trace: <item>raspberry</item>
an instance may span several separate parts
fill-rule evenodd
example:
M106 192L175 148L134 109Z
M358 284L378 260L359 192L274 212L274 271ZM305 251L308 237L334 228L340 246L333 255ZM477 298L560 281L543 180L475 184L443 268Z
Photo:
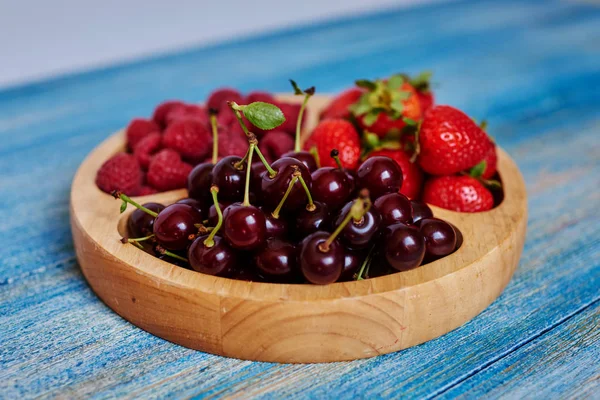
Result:
M207 101L207 107L215 109L221 111L221 109L227 107L228 109L227 102L229 101L233 101L239 104L244 104L245 100L241 93L235 89L227 88L221 88L212 92L209 97Z
M142 168L142 169L146 170L148 168L152 155L162 148L162 138L161 134L157 132L153 132L142 139L135 147L133 153Z
M164 129L167 125L167 115L173 110L182 106L186 104L180 101L172 100L168 101L162 103L155 108L153 115L153 119L155 123Z
M141 187L137 195L140 196L144 196L154 194L158 192L157 190L152 187L143 185L145 186L143 186Z
M282 111L286 119L282 125L277 128L290 134L295 135L297 121L301 106L300 104L281 103L277 104ZM304 124L306 117L307 112L305 111L303 115L303 119L302 124Z
M171 149L164 149L159 152L151 159L148 171L147 178L148 183L154 188L160 191L166 191L185 187L187 182L187 177L193 167L181 160L181 156L175 151Z
M140 118L136 118L131 121L126 130L126 136L127 146L130 150L134 149L137 144L142 139L149 134L153 132L160 132L160 127L152 120L144 119Z
M288 133L277 130L270 131L263 137L259 143L259 147L261 151L267 159L270 162L278 159L285 153L292 150L294 146L294 139Z
M119 153L108 159L99 169L96 178L96 183L99 188L105 192L109 193L115 190L121 191L127 195L133 196L138 194L141 187L143 176L138 162L133 155L124 153Z
M246 153L248 148L248 141L241 127L237 124L219 131L218 145L218 155L221 157L232 155L243 157Z
M235 116L233 111L228 107L220 110L217 116L217 122L219 126L224 127L228 127L235 124L239 124L237 122L236 116ZM253 126L248 123L247 122L247 126L249 127Z
M168 126L175 122L175 121L191 119L196 120L208 127L210 123L208 114L206 109L200 106L191 104L187 105L186 104L173 108L166 116L166 125Z
M253 91L248 94L246 98L246 102L249 104L253 102L264 102L273 104L276 103L274 96L267 92L261 91Z
M206 126L197 120L191 119L185 119L176 121L169 125L165 131L163 139L163 143L165 147L175 150L185 159L193 163L198 163L208 155L212 149L212 136Z

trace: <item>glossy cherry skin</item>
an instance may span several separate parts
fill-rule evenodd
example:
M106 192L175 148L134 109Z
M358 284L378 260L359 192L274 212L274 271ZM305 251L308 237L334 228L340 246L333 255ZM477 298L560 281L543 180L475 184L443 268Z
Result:
M419 221L418 225L421 233L425 237L426 251L427 255L438 257L443 257L453 252L456 248L457 236L455 230L449 223L437 218L426 218Z
M296 167L300 172L309 189L311 188L312 179L309 171L304 164L294 158L284 157L274 162L271 166L277 173L275 177L271 178L266 170L261 175L261 194L263 203L273 209L275 209L286 192L291 181ZM288 211L296 210L306 205L308 201L305 190L298 180L294 185L282 209Z
M400 189L402 185L403 179L402 171L396 162L388 157L380 156L376 156L367 159L360 166L357 171L358 188L368 188L371 199L376 199L381 196L388 193L397 193Z
M316 209L309 211L305 208L301 209L295 216L295 229L293 233L296 238L301 239L319 230L324 230L329 226L330 220L330 215L328 207L323 203L316 201L314 203Z
M286 153L281 156L284 157L289 157L297 159L305 165L311 173L315 171L318 167L314 155L307 151L292 151Z
M187 180L187 184L188 196L204 203L211 201L211 194L210 189L212 182L212 173L214 165L212 163L206 162L197 165L189 174Z
M188 258L190 265L194 270L205 274L226 277L232 275L236 266L237 256L235 250L232 249L222 237L215 235L213 239L214 245L209 247L203 243L210 235L202 235L193 242L188 251Z
M342 273L338 281L350 281L354 280L354 276L359 270L365 258L364 253L356 250L344 249L344 264Z
M382 225L386 226L396 223L412 224L413 219L413 212L411 202L406 196L400 193L390 193L377 198L373 205L380 213L382 220Z
M128 233L134 238L147 236L153 233L153 226L156 218L141 210L137 209L130 214L128 221ZM143 204L144 207L159 214L165 207L165 206L159 203L150 202Z
M318 169L311 174L312 180L312 195L314 200L324 203L332 210L336 210L343 206L348 200L353 190L353 185L349 180L346 172L338 168L326 167Z
M414 227L399 223L391 225L383 229L383 242L380 251L384 259L390 266L399 271L406 271L418 267L421 263L425 255L426 247L424 238L420 231Z
M190 243L189 235L197 233L198 229L193 225L197 224L201 224L203 220L201 213L191 206L186 204L173 204L168 206L159 214L154 223L153 230L157 241L165 248L169 250L184 250Z
M255 263L261 275L278 282L291 282L297 280L299 273L297 248L290 242L277 238L271 238L266 241L266 245L256 253L255 259Z
M262 202L261 184L262 176L261 178L262 173L266 171L265 165L259 160L253 162L251 166L251 179L250 188L251 192L255 194L256 198L259 202Z
M328 284L336 282L339 278L342 272L344 265L344 254L343 247L337 239L332 242L328 249L325 251L320 247L329 239L330 233L322 231L318 231L308 236L301 242L299 260L300 258L300 268L305 279L314 284Z
M433 218L433 213L429 206L425 203L421 201L415 200L411 200L411 203L413 211L413 219L412 224L417 224L421 219L428 218Z
M277 218L274 217L271 211L263 207L259 207L265 216L266 228L266 239L274 237L281 238L286 238L288 231L288 221L281 215Z
M208 212L208 207L205 206L203 202L200 201L193 198L185 198L175 202L178 204L186 204L191 206L201 213L204 219L207 216Z
M223 235L231 247L241 250L252 250L260 247L265 243L266 237L266 222L264 213L256 207L252 206L245 206L240 203L234 203L224 210L223 216L224 220L223 227Z
M242 199L244 194L246 167L245 162L240 169L236 168L235 164L242 160L237 156L227 156L222 159L214 166L212 176L212 184L216 185L219 189L219 199L233 201L238 201Z
M343 242L349 247L353 249L363 249L369 246L370 243L377 233L381 223L381 217L379 213L375 208L371 207L359 221L354 221L352 218L349 223L344 227L340 236ZM333 229L341 224L343 220L350 210L352 206L353 202L351 201L344 206L339 213L334 223Z

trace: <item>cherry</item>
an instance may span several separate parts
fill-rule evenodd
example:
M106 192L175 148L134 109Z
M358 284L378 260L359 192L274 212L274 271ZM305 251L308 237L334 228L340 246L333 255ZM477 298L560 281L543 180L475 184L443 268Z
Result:
M353 189L346 172L338 168L328 167L324 167L318 169L312 173L312 193L315 201L323 202L332 210L337 210L348 201Z
M173 204L168 206L158 214L154 223L153 231L158 242L168 250L182 250L186 248L190 241L189 237L198 231L194 224L201 224L203 220L201 213L191 206L186 204Z
M258 274L253 268L243 268L238 266L238 267L234 269L231 275L229 275L229 278L237 280L252 282L252 281L256 282L260 282L266 280Z
M189 197L199 200L206 203L210 198L210 187L212 183L213 173L212 175L214 164L207 162L197 165L189 174L187 180L187 188Z
M413 218L412 223L415 224L422 219L427 218L433 218L433 213L429 206L425 203L421 201L415 200L411 200L411 203L413 211Z
M318 168L316 160L313 154L307 151L289 151L291 152L284 153L281 157L289 157L294 158L298 160L306 166L308 170L312 173Z
M457 238L456 242L455 251L459 249L462 245L463 241L463 236L460 230L454 225L448 222L454 229Z
M368 247L378 230L381 223L381 217L378 211L373 208L369 208L360 218L356 219L352 218L350 222L345 227L342 232L342 239L351 249L363 249ZM340 211L334 223L336 226L340 225L349 214L353 205L353 202L349 202Z
M453 252L456 248L457 236L455 230L449 223L437 218L426 218L419 221L418 225L421 233L425 239L426 249L427 255L437 257L443 257Z
M323 231L318 231L309 235L301 242L300 259L300 266L303 276L310 282L314 284L329 284L337 281L341 274L344 264L344 255L343 246L336 240L331 241L327 244L330 238L331 234Z
M384 195L375 200L374 206L379 212L382 218L382 225L385 226L401 222L399 223L410 224L413 220L413 211L411 201L404 195L400 193L391 193Z
M184 198L176 202L176 204L186 204L191 206L201 213L202 217L206 217L208 208L204 205L204 203L196 199L192 198Z
M256 207L249 205L245 205L242 203L233 203L223 211L224 225L223 235L230 245L234 248L242 250L250 250L255 249L263 245L266 239L266 221L264 213Z
M218 216L217 211L214 204L210 206L208 213L208 219L207 217L208 226L214 226L216 225L218 220ZM233 203L229 202L218 202L220 211L221 210L223 210Z
M236 253L227 243L224 239L218 236L212 236L213 243L210 247L205 243L210 235L202 235L195 239L188 251L188 258L190 266L196 271L206 274L220 276L224 277L232 275L235 267L237 257Z
M263 207L258 207L265 216L266 228L266 238L278 237L282 238L286 236L288 231L288 223L286 219L280 217L276 217L269 211Z
M255 257L255 264L259 271L266 276L277 281L294 281L298 273L297 256L297 248L291 243L278 238L269 238L262 249L258 251Z
M244 183L246 171L246 164L242 162L242 158L235 156L227 156L222 159L214 166L212 175L212 184L218 187L221 199L224 200L238 201L242 199L244 192Z
M368 189L372 199L376 199L381 196L388 193L395 193L399 191L402 185L403 177L401 169L395 161L388 157L380 156L368 158L357 170L358 187Z
M255 195L258 201L262 201L262 198L260 190L262 177L261 176L263 172L267 171L265 165L260 160L257 162L253 162L251 166L251 178L250 189Z
M261 174L261 193L263 202L271 208L275 208L283 197L289 186L291 181L294 177L294 172L298 170L306 185L306 190L299 180L294 185L284 205L284 209L289 211L296 210L301 207L306 205L308 201L307 192L310 188L312 181L310 173L306 166L296 159L287 157L283 157L273 163L270 167L277 173L272 177L270 173L266 171Z
M399 271L406 271L418 267L424 259L426 249L425 240L422 234L416 228L399 223L387 226L383 230L383 246L379 249L383 257L391 267Z
M310 234L319 230L326 230L326 228L329 224L330 220L329 209L324 203L314 201L314 209L309 210L306 208L300 210L295 217L295 228L294 233L295 237L302 238Z
M153 226L156 218L141 209L135 209L130 215L128 219L128 233L134 237L140 237L149 235L153 233ZM144 207L156 213L159 213L166 207L159 203L150 202L142 205Z
M345 249L344 252L344 264L341 276L340 275L339 281L349 281L353 280L354 276L358 271L366 256L361 252L355 250Z

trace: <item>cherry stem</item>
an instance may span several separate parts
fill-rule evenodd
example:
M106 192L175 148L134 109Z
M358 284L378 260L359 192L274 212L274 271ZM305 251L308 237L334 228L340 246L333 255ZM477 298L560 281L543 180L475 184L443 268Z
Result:
M214 242L214 237L219 230L222 225L223 221L223 216L218 201L218 194L219 190L218 187L213 185L210 189L213 201L218 218L218 221L216 225L212 230L209 235L204 241L203 244L207 247L213 247L215 243Z
M155 219L158 215L159 214L145 207L134 201L126 195L117 191L113 191L112 193L115 198L119 198L123 201L130 204L139 209L154 217Z
M241 106L234 102L229 102L227 103L234 113L238 122L241 126L246 136L250 136L250 133L242 118L242 116L240 110L244 110L243 109L244 106Z
M144 249L142 245L139 242L145 241L154 238L155 234L152 234L145 237L137 238L125 238L125 237L121 239L121 242L125 244L128 243L132 244L143 250Z
M292 190L294 185L298 180L298 176L294 176L290 182L287 189L278 205L275 210L271 213L273 217L277 219L279 218L279 214L285 202Z
M318 152L318 150L316 146L312 146L309 151L309 153L313 155L314 158L318 168L321 168L320 158Z
M375 246L372 246L369 251L365 259L362 264L360 269L356 277L356 280L364 280L363 275L363 271L364 273L366 268L367 272L367 274L370 267L372 253L373 253Z
M215 110L210 109L212 110L209 110L210 114L210 121L212 129L213 140L213 144L212 163L216 165L218 158L218 131L216 114Z
M165 255L177 259L181 261L188 262L188 259L171 252L159 246L158 245L156 249L160 254Z
M267 170L270 178L274 178L277 174L277 170L276 172L269 164L260 150L258 146L254 149L257 154L259 158Z
M249 147L248 154L246 177L244 196L244 199L242 205L245 206L250 206L250 201L249 196L250 190L251 166L253 155L256 145L254 142L251 142Z
M345 227L352 219L359 220L363 217L367 210L366 202L362 197L355 200L352 205L349 211L346 215L343 220L340 224L325 242L320 244L318 247L323 252L328 252L330 247L333 242L342 231Z
M313 94L307 93L306 93L302 104L299 112L297 121L296 126L295 145L294 150L298 153L301 149L301 145L300 141L301 137L301 128L303 116L305 109L309 99L312 95Z
M339 169L343 171L343 167L341 162L339 158L339 151L336 149L332 149L330 153L330 155L335 161Z
M308 187L300 172L295 170L294 175L297 176L297 177L304 189L308 200L308 203L306 207L306 210L311 212L315 210L316 208L313 201L312 196Z

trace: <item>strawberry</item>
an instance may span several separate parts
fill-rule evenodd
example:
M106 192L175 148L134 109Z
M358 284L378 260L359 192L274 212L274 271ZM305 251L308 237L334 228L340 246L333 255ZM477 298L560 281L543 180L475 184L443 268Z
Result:
M421 118L422 114L417 93L413 86L408 83L403 75L399 74L391 77L387 80L378 80L374 82L365 80L357 81L357 86L368 89L350 109L356 117L359 124L362 128L382 138L389 133L401 131L408 124L415 125Z
M482 173L481 178L485 180L489 179L494 176L497 170L497 155L496 146L491 146L489 150L484 157L482 161L485 161L486 167Z
M494 206L493 194L478 180L470 176L443 176L441 177L433 177L426 182L423 191L423 201L447 209L462 212L479 212L489 210Z
M152 158L148 169L147 178L148 183L154 188L160 191L166 191L186 187L188 175L194 167L182 161L180 155L175 151L171 149L163 149Z
M321 113L320 118L321 120L330 119L348 119L351 114L350 107L357 102L364 92L364 90L360 88L351 88L341 93L333 99L325 109Z
M206 125L195 119L182 119L174 122L166 128L163 138L163 145L168 148L176 150L183 158L193 163L197 163L204 159L209 154L212 149L212 135L207 128Z
M96 181L97 186L105 192L109 193L115 190L121 191L126 194L132 196L138 195L142 185L143 175L138 162L133 155L124 153L117 153L102 164L97 172Z
M339 149L339 157L344 168L354 170L358 165L361 149L359 136L354 126L346 120L342 119L329 119L320 122L314 130L312 134L303 147L309 151L314 145L317 149L322 166L338 167L335 160L329 156L332 149Z
M411 199L415 199L419 198L423 182L423 173L417 164L410 161L411 155L403 150L397 149L383 149L379 150L376 150L368 154L368 158L375 156L385 156L393 159L398 164L402 171L403 177L403 181L402 186L399 192L405 195Z
M449 106L434 106L426 114L419 131L419 147L418 162L424 171L434 175L452 175L464 170L471 168L483 160L494 145L483 130L470 118L461 111Z
M131 121L126 129L126 138L127 146L129 150L133 150L139 141L143 139L147 135L153 132L160 132L160 127L152 120L144 119L140 118L136 118Z
M419 100L421 111L423 115L433 106L434 102L434 95L431 89L431 85L430 80L432 74L429 72L424 72L413 78L407 77L407 79L417 92L417 95Z
M157 106L154 111L152 119L158 125L163 129L167 126L167 116L170 112L176 108L183 107L186 105L182 101L171 100L170 101L166 101Z

